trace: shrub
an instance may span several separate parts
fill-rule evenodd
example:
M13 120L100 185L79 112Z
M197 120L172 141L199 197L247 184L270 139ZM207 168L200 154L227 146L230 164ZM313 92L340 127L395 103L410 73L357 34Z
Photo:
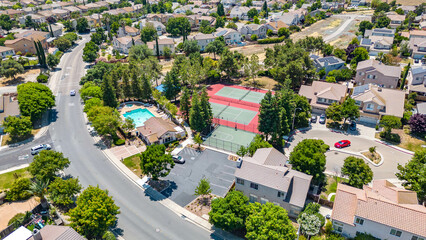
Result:
M23 213L18 213L9 220L8 225L13 225L15 229L22 225L23 223L24 218L25 214Z
M6 200L12 201L25 200L31 197L31 195L28 191L30 188L30 183L31 185L30 179L26 178L20 178L15 180L10 189L7 193L6 198Z
M252 34L254 35L250 35L252 36L250 37L252 41L257 41L258 37L256 34Z
M380 137L386 140L396 143L400 143L400 136L398 134L392 133L387 133L386 131L382 131L381 133L380 131Z
M37 76L37 82L40 83L47 83L48 81L48 76L44 74L39 74L41 75Z
M260 44L264 44L279 43L284 41L285 40L285 36L281 36L283 37L273 38L268 38L260 40L258 40L259 45Z
M30 52L27 52L25 55L26 57L30 57L34 55Z
M113 143L118 146L123 145L125 144L125 140L123 139L118 139Z
M326 225L325 223L324 231L327 235L331 233L333 230L332 222L331 221L327 221Z

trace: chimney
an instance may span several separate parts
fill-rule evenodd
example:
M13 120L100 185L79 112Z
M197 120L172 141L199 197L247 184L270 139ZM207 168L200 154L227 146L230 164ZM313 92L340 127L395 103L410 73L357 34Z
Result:
M34 228L33 232L33 236L34 240L42 240L42 237L40 231L38 229Z

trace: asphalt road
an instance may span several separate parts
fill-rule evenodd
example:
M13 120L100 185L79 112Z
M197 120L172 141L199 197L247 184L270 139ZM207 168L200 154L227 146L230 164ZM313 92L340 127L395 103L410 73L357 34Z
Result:
M69 91L73 89L79 90L79 81L85 72L86 65L82 60L82 51L85 42L89 41L89 36L84 36L83 42L70 52L65 53L57 70L53 75L51 87L57 97L55 109L57 113L49 129L55 150L63 152L71 161L70 167L64 172L79 178L83 186L96 185L103 189L107 189L113 197L121 212L115 232L121 233L125 239L207 239L213 238L220 239L209 232L181 218L159 203L152 200L138 187L120 172L116 168L101 151L88 132L86 123L84 119L79 96L69 97Z

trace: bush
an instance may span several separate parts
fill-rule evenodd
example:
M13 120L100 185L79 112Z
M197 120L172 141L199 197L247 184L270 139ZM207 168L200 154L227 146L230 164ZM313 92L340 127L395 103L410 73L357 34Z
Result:
M264 44L279 43L283 42L285 40L285 36L281 36L283 37L273 38L268 38L260 40L258 40L259 45L260 44Z
M125 140L123 139L119 139L115 140L114 144L117 146L124 145L125 144Z
M19 213L17 214L9 220L8 225L13 225L14 227L14 229L16 229L25 224L28 223L31 217L32 213L29 211L28 211L24 213Z
M10 189L7 193L6 198L6 200L13 201L25 200L31 197L31 195L27 190L31 189L30 188L30 183L31 185L30 179L26 178L19 178L14 181Z
M48 76L44 74L41 74L37 76L37 82L40 83L47 83L48 81Z
M327 221L326 225L325 223L324 231L328 236L333 230L332 222L331 221Z
M400 143L401 139L400 141L400 136L398 134L392 133L387 133L386 131L382 131L381 133L380 131L380 137L388 141L390 141L396 143Z
M254 35L250 35L252 36L250 37L252 41L257 41L258 40L258 36L256 34L252 34Z

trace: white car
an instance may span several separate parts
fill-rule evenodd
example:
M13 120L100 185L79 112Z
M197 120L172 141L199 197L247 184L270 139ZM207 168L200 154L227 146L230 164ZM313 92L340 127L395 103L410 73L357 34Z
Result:
M75 90L71 90L70 92L70 96L75 96L76 95L76 91Z
M32 148L31 149L31 154L34 155L38 154L40 151L45 150L49 150L51 149L51 145L47 144L41 144L36 146Z

